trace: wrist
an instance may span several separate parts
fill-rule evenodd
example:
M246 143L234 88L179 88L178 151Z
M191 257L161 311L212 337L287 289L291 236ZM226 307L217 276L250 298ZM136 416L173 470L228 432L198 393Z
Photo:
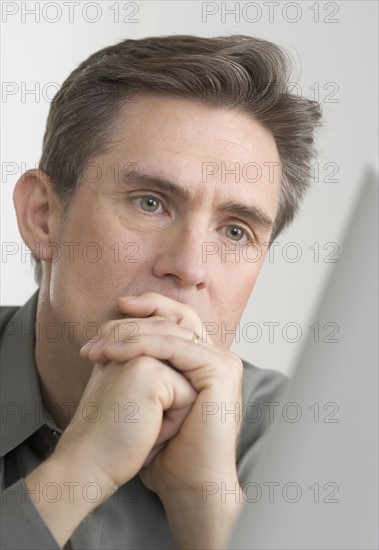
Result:
M74 459L68 460L53 455L24 478L26 491L42 519L49 529L59 545L63 546L67 541L80 523L96 508L116 491L118 487L114 484L108 483L106 479L94 476L92 471L86 468L86 464L78 463Z
M232 481L204 482L198 490L189 492L178 491L170 492L169 496L161 498L172 531L178 548L183 549L222 549L227 543L243 503L242 490L237 480L234 477Z

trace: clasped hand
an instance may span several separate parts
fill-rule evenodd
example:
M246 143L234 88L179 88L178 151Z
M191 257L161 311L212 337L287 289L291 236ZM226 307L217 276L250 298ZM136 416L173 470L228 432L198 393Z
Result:
M81 350L81 356L95 364L93 371L75 415L58 444L57 451L63 453L69 449L74 449L85 456L94 472L100 472L110 483L123 484L139 473L144 484L165 500L174 490L199 496L203 482L237 482L235 458L236 443L240 426L237 415L204 415L205 408L211 403L217 405L213 410L220 410L222 403L229 411L241 406L242 362L234 353L214 345L209 336L196 344L193 340L194 333L204 336L202 322L193 308L156 293L147 293L134 298L119 298L118 307L127 317L121 320L108 322L102 328L101 338L90 341ZM137 412L133 422L116 421L111 409L114 403L121 405L131 402L137 404ZM98 422L86 422L79 410L88 403L96 403L101 407L102 415ZM138 330L129 330L132 323ZM115 338L115 324L117 324L117 338Z

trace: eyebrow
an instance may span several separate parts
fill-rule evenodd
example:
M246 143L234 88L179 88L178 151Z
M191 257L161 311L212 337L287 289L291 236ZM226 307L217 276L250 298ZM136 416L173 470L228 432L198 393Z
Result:
M159 176L138 172L131 172L123 171L121 181L125 184L137 183L146 185L159 191L163 191L177 198L186 202L191 202L192 198L189 191L166 178ZM260 208L254 205L248 206L242 203L234 201L227 201L218 206L218 211L226 212L234 216L244 218L256 225L269 229L273 227L274 223L270 216Z

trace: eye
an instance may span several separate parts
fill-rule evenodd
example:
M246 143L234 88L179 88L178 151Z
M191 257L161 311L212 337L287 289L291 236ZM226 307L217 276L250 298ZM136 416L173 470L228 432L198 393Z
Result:
M136 202L141 209L147 212L153 213L157 212L160 206L163 212L161 201L157 198L154 196L148 195L146 196L140 197L133 199L133 202Z
M242 241L243 240L249 240L249 236L247 234L246 230L236 225L230 225L226 227L226 229L225 233L227 237L233 241L238 242Z

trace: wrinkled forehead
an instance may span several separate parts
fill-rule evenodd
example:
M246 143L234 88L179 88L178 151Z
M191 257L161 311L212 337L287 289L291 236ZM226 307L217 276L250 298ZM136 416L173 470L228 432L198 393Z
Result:
M172 96L162 96L144 93L133 97L131 102L124 105L120 111L114 134L116 146L102 159L113 170L118 170L119 179L121 173L134 171L155 175L172 180L190 190L200 192L204 195L218 193L226 195L246 194L253 193L259 200L272 203L270 210L277 201L281 177L280 162L275 140L271 132L250 116L233 108L216 106L198 101Z
M223 160L233 160L237 157L246 161L255 159L279 160L278 154L274 138L271 132L251 116L232 107L224 107L216 106L210 103L169 95L157 95L144 93L133 96L121 109L119 113L117 133L119 138L129 145L131 141L137 147L147 145L158 148L169 145L187 145L189 154L193 154L197 157L219 154Z

